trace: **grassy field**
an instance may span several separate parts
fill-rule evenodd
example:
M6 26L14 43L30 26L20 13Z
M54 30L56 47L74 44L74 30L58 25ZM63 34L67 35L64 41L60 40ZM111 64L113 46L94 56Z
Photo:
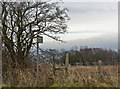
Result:
M68 76L66 76L66 73L64 69L62 70L56 70L56 74L54 77L53 72L53 68L52 64L48 64L42 63L39 64L39 83L37 86L36 79L36 65L37 64L33 63L25 68L20 68L18 67L13 69L10 65L8 65L5 63L3 63L3 80L4 86L14 86L21 87L19 86L26 87L37 87L35 86L44 87L87 87L85 86L90 87L116 87L118 82L117 83L118 77L118 73L117 65L103 66L101 68L101 72L99 75L98 71L98 67L96 66L69 66L68 69ZM56 64L56 67L65 67L63 66L57 66Z
M58 74L56 76L57 82L55 82L55 87L56 86L60 86L75 87L85 87L83 86L92 87L116 87L117 85L118 75L117 66L113 65L115 66L102 66L101 68L101 72L99 75L98 71L98 67L96 66L73 66L69 67L68 76L67 78L63 78L59 77L62 76L63 74L62 72L61 75L59 71L57 72ZM53 87L54 85L54 84L52 85ZM58 81L63 81L61 82ZM64 75L65 76L65 73Z

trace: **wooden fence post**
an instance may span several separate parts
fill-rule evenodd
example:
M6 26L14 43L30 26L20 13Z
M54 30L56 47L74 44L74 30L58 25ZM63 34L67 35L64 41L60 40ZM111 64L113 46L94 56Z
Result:
M102 61L100 60L98 60L98 73L101 74L101 73L102 69L101 71Z
M68 72L69 60L69 53L66 53L66 55L65 66L66 78L68 76Z
M53 74L55 77L55 60L53 55Z

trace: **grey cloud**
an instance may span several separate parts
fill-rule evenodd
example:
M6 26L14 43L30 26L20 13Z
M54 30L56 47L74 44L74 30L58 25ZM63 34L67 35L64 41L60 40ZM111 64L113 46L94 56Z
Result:
M84 40L81 39L75 40L70 41L66 43L54 42L55 43L51 42L44 44L44 46L42 46L42 48L47 49L47 48L60 49L69 49L75 46L79 46L78 47L82 46L95 47L99 47L109 49L118 49L118 38L117 33L112 33L114 34L105 34L101 36L95 37L97 38L92 38Z
M97 28L91 27L83 31L84 30L77 31L79 32L75 32L73 31L77 29L70 30L72 31L70 33L68 28L68 34L85 33L94 33L101 32L105 35L98 36L95 38L91 38L83 40L82 39L78 39L70 41L69 41L66 43L55 42L51 41L52 42L47 42L40 46L41 47L44 49L52 48L55 49L69 49L75 46L81 46L96 47L109 48L114 49L118 49L118 35L116 31L115 31L115 29L117 30L116 26L117 16L117 3L93 3L95 2L89 3L81 3L79 2L75 3L65 2L65 6L70 10L68 14L71 16L72 16L70 24L74 26L73 24L90 24L90 26L95 24L97 23L104 24L104 26L98 25L98 31ZM114 32L114 30L116 33L111 33ZM71 36L71 38L75 38L73 37ZM112 23L114 24L111 25L111 23ZM91 11L92 13L92 14L90 13ZM111 12L113 14L110 14ZM98 12L100 13L95 13ZM112 28L113 30L110 29ZM89 30L92 29L94 30ZM109 11L110 13L108 13ZM82 12L82 16L81 14ZM98 17L99 15L99 19ZM108 24L109 22L110 24ZM107 25L107 29L106 27ZM69 37L68 39L70 39ZM105 13L102 13L103 12ZM108 31L110 32L107 32Z
M70 12L77 13L82 13L95 12L113 12L117 11L117 3L113 2L66 2L65 5L70 11Z

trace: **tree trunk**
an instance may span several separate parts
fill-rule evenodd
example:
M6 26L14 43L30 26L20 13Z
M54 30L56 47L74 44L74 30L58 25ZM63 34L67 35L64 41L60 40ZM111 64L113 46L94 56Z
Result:
M14 68L16 68L17 63L16 65L15 53L12 52L10 51L8 51L12 53L10 53L10 54L12 61L11 67Z

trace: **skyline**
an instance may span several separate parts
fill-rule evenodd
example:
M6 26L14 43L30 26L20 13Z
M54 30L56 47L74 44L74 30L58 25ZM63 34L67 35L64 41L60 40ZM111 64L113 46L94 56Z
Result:
M51 48L56 49L69 49L75 46L81 46L96 47L100 47L110 49L118 49L118 7L116 2L71 2L64 2L62 6L66 7L69 9L68 14L71 19L71 20L67 22L68 26L68 33L59 35L63 41L65 41L68 43L63 43L54 41L54 40L49 38L45 36L43 36L44 42L43 44L40 44L40 48L47 49Z

